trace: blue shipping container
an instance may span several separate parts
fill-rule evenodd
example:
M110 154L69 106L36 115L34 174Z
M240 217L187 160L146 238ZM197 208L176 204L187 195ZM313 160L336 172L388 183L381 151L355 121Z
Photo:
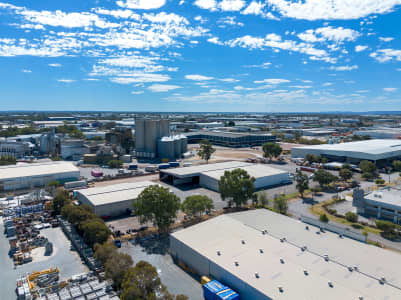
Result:
M178 162L169 162L170 167L179 167L180 165L180 163Z
M138 165L134 164L130 164L132 165L129 165L128 169L131 170L137 170L138 169Z
M160 169L166 169L170 168L170 166L167 162L166 164L161 164L157 167Z
M216 280L213 280L203 285L203 289L204 297L207 300L239 300L240 298L239 294L234 291L228 287L222 284Z

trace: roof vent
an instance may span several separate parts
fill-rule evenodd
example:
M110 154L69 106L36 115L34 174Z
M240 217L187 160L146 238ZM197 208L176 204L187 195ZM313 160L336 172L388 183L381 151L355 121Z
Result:
M260 278L259 274L256 272L255 271L255 276L256 278Z
M261 254L264 253L263 249L259 249L259 250Z
M308 230L309 230L309 226L305 226L305 229Z
M333 288L334 287L332 282L328 282L329 287Z
M280 287L278 288L280 292L281 293L285 292L284 291L283 287Z
M322 256L324 257L324 260L328 262L329 260L329 256L327 255Z
M267 230L262 230L262 234L264 235L268 233Z
M348 267L348 270L351 272L353 272L353 268L352 267Z
M284 259L280 258L280 263L283 264L284 264Z
M357 298L360 300L363 300L365 298L361 296Z
M320 228L320 230L323 234L325 232L324 228Z
M245 240L242 240L241 243L244 244L245 244Z
M343 235L341 234L339 234L339 238L343 238Z
M220 256L221 256L221 252L219 251L217 251L217 255Z
M359 270L357 266L354 266L354 270L357 271Z
M301 250L303 253L306 249L307 251L307 246L303 246L302 248L301 246Z
M285 236L284 238L282 238L281 237L280 242L282 242L282 243L286 241L286 240Z
M317 231L316 234L320 234L320 231Z
M304 270L304 275L306 276L310 275L309 274L307 270Z
M236 260L235 262L235 266L239 266L239 264Z
M386 284L386 279L383 277L379 279L379 283L383 285L385 282Z

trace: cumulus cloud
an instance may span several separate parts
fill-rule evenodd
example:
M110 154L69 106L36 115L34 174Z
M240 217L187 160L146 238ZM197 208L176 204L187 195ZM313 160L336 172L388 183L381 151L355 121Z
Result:
M361 52L366 50L367 48L368 50L368 46L364 45L358 45L356 46L355 47L355 52Z
M332 0L328 1L318 0L307 0L295 2L291 0L267 0L267 3L270 5L282 15L286 17L299 19L312 20L328 20L341 19L345 20L350 19L357 19L368 16L372 14L382 14L390 12L398 5L401 4L401 0L383 0L379 1L375 0Z
M220 9L223 11L238 11L242 9L245 5L245 1L241 0L222 0L219 4Z
M208 42L218 45L224 45L224 43L220 41L218 37L214 37L207 39Z
M358 69L358 66L356 65L348 66L349 65L345 66L332 66L329 68L330 70L341 71L349 71Z
M217 9L217 2L214 0L196 0L194 3L194 5L198 6L200 8L205 9L212 10L212 11Z
M394 40L394 38L392 37L379 37L379 40L383 42L390 42Z
M337 43L341 43L345 41L355 41L359 35L357 31L350 29L339 27L336 28L330 26L324 27L315 29L311 29L297 35L299 38L304 41L313 43L318 42L322 42L331 41Z
M401 50L391 49L380 49L375 52L371 53L370 56L371 57L382 63L388 62L393 60L400 61L401 61Z
M272 78L274 79L266 79L258 81L254 81L254 83L260 84L261 83L266 83L275 85L283 83L289 83L290 81L291 80L283 79L276 79Z
M386 87L388 88L383 88L383 91L386 92L394 92L398 90L397 88L391 87Z
M77 80L69 79L57 79L58 82L65 83L72 83L76 81Z
M127 0L125 1L119 1L115 2L121 7L124 7L132 9L146 9L144 10L151 9L156 9L160 8L165 5L166 0Z
M206 76L194 74L190 75L185 75L185 78L189 80L198 81L208 81L214 79L213 77Z
M32 73L32 71L28 69L27 69L20 70L24 73Z
M169 92L167 91L178 89L182 87L175 85L173 85L158 84L154 84L150 86L147 88L153 92Z

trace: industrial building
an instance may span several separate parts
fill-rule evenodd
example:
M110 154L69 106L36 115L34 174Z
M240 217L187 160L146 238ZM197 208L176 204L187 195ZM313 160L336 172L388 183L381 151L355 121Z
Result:
M234 133L210 131L203 131L201 132L197 132L187 133L186 135L189 144L198 143L202 140L206 139L215 145L227 147L238 148L245 147L260 146L267 142L276 142L276 137L270 134L254 134Z
M67 139L69 140L64 140L61 142L60 151L60 156L64 159L77 160L81 159L84 155L89 153L89 147L84 144L84 140L78 139Z
M62 184L71 181L76 181L80 179L80 170L70 162L58 161L57 162L37 163L25 164L0 167L0 192L5 191L9 191L39 187L43 187L50 182L55 180Z
M357 208L357 213L367 217L371 217L385 220L393 222L397 224L401 224L401 190L396 188L384 188L377 191L374 191L365 195L363 189L354 189L353 196L353 206Z
M11 156L15 158L20 158L26 155L29 155L31 150L29 146L30 143L28 142L7 141L0 141L0 156Z
M333 161L353 163L357 163L363 160L369 160L376 163L385 164L401 157L401 140L391 139L387 140L370 140L353 142L336 144L327 144L307 146L295 147L291 148L291 154L293 158L305 158L308 153L316 156L319 155Z
M156 158L174 160L181 157L183 153L187 152L187 138L184 136L171 136L169 121L165 119L156 120L152 119L136 119L135 140L136 145L135 156L139 158L155 159Z
M136 199L141 192L146 188L157 184L150 181L141 181L143 182L124 183L107 186L76 190L76 197L80 203L89 205L93 209L95 213L101 217L114 217L129 213L132 211L132 200Z
M401 139L401 129L399 128L388 128L382 127L384 128L376 128L364 129L358 130L353 132L354 135L365 136L367 136L373 139Z
M218 182L225 171L231 171L239 168L245 170L250 176L255 178L255 189L261 189L282 184L290 183L289 172L273 168L269 166L261 164L256 164L234 161L220 163L201 165L189 167L176 168L174 169L160 170L160 180L176 185L192 183L193 184L198 184L203 187L216 191L218 191Z
M343 236L264 209L223 215L170 234L170 252L175 261L202 276L208 276L217 280L239 293L241 299L264 300L268 299L281 300L295 299L304 300L356 300L401 299L401 258L400 254L351 239Z

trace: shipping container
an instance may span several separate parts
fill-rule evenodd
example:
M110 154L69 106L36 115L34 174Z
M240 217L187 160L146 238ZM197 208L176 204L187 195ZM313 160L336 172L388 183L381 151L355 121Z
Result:
M166 163L164 164L159 164L158 167L159 170L164 169L166 169L170 168L170 164Z
M138 165L134 164L130 164L128 168L130 170L137 170L138 169Z
M171 162L169 163L170 167L179 167L180 165L180 163L178 162Z
M239 294L234 291L228 287L222 284L216 280L213 280L203 285L203 291L205 300L239 300L240 298Z

